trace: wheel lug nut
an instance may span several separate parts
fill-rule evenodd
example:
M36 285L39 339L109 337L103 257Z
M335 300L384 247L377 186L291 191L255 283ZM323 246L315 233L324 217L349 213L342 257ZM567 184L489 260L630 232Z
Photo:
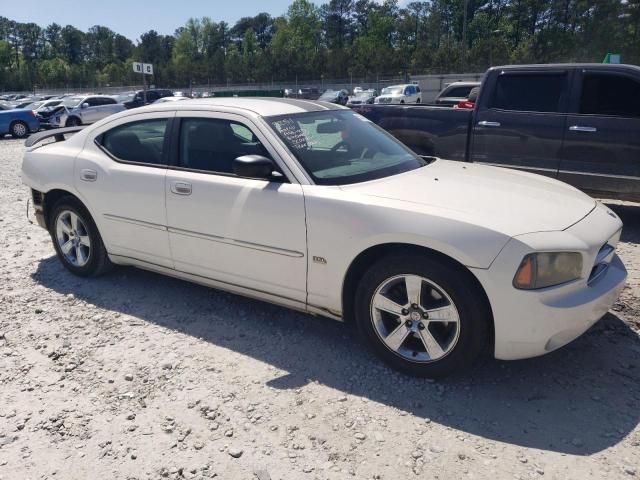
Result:
M413 326L413 322L410 320L409 319L406 323L407 327L409 327L409 328Z
M423 318L426 319L430 318L429 317L429 314L426 312L423 313Z
M421 321L418 325L418 329L420 330L424 330L425 328L425 326Z
M412 304L412 308L415 309L419 308L418 307L418 305L416 304Z
M406 309L402 309L401 313L403 314L401 315L408 315L409 311Z

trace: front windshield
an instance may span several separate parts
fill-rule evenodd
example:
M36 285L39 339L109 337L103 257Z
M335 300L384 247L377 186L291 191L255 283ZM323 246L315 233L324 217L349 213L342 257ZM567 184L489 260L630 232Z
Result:
M403 90L403 87L387 87L382 89L382 93L383 95L396 94L402 94Z
M77 107L81 103L84 98L85 97L70 97L63 100L62 105L63 105L68 108L73 108Z
M332 110L326 111L268 117L266 119L317 184L326 185L339 185L363 182L400 173L418 168L427 163L386 132L365 118L351 111Z

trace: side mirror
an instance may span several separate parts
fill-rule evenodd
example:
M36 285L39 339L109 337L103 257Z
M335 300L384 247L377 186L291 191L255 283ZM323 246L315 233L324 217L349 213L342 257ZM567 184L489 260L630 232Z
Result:
M81 109L85 109L89 107L89 104L88 103L84 103L81 105Z
M266 157L259 155L245 155L236 158L233 162L233 170L236 175L242 177L261 179L269 179L274 175L275 166L272 160Z

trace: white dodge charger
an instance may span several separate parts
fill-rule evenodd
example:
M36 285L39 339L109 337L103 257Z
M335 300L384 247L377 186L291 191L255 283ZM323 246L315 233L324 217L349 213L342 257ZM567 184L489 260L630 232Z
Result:
M570 186L548 178L510 170L418 156L368 120L340 106L304 100L235 98L198 100L150 106L113 115L64 140L66 134L79 128L36 134L28 140L22 168L24 183L32 189L33 212L39 224L49 231L61 263L75 275L99 275L113 264L131 265L335 319L354 320L367 343L389 364L411 373L435 377L469 365L486 346L500 359L516 359L540 355L558 348L578 337L607 312L622 290L627 272L615 252L623 224L612 211ZM57 142L41 142L52 135Z

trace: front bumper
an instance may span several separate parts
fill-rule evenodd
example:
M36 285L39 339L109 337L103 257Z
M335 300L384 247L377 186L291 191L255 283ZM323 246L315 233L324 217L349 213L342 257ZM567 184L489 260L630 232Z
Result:
M495 341L494 356L499 359L509 360L533 357L545 354L563 346L580 336L607 313L622 291L627 275L626 269L617 255L611 255L605 269L595 278L594 273L599 252L605 244L616 245L620 236L621 222L604 207L598 206L580 222L561 232L540 232L518 236L509 241L489 269L471 269L485 289L491 304L494 319ZM583 278L559 286L536 290L519 290L512 286L513 277L524 255L533 251L580 251L583 255Z

